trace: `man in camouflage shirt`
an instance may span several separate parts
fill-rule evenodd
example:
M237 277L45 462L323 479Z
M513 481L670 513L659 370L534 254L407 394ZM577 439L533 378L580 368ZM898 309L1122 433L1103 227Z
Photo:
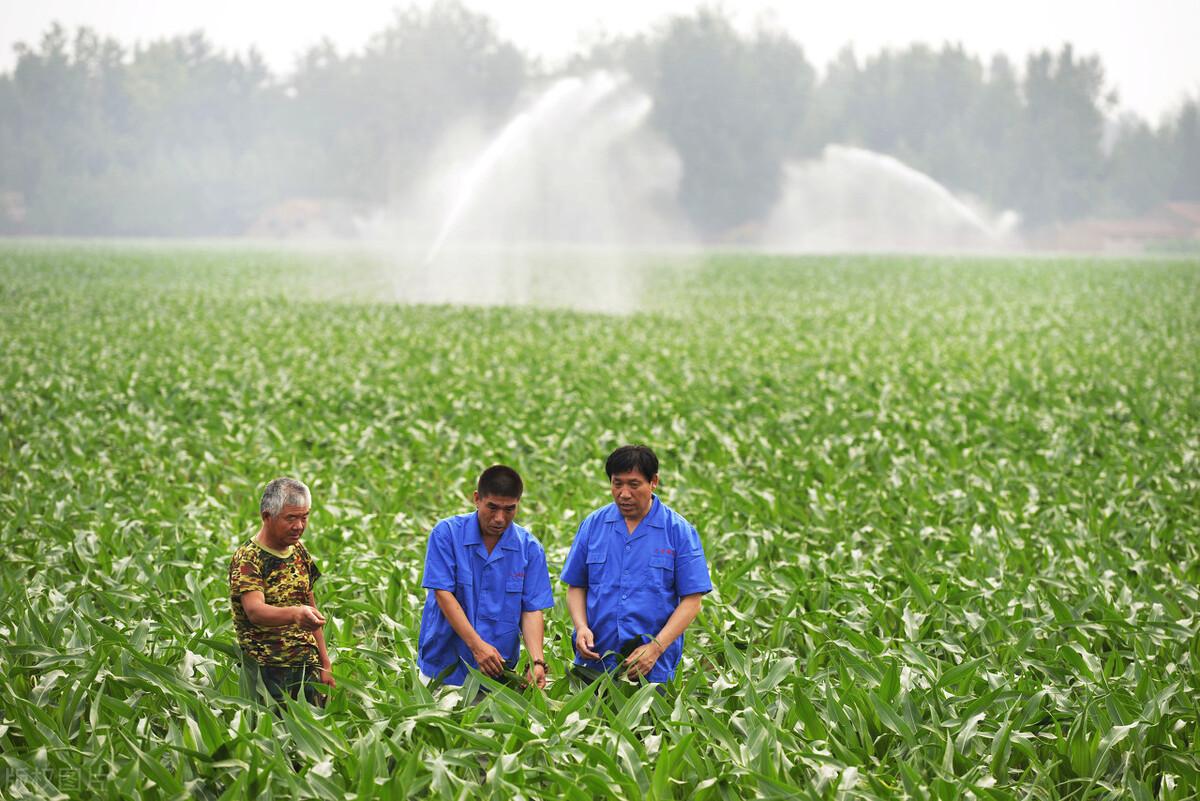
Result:
M314 681L335 687L322 629L325 619L316 608L313 586L321 573L300 539L306 529L311 501L310 491L301 481L279 477L268 484L259 503L262 525L257 535L237 549L231 561L229 573L231 606L238 639L243 652L243 670L248 690L255 695L260 682L272 697L281 701L285 692L295 699L302 689L308 702L323 706L323 695L314 688Z

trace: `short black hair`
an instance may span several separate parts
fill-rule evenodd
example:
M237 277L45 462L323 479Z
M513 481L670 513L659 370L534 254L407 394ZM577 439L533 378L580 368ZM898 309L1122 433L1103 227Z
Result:
M659 464L658 459L652 450L644 445L626 445L618 448L608 457L605 467L607 475L610 479L615 475L637 470L649 481L658 474Z
M513 468L498 464L487 468L480 476L477 483L477 491L480 497L490 497L521 498L523 491L523 483L521 477Z

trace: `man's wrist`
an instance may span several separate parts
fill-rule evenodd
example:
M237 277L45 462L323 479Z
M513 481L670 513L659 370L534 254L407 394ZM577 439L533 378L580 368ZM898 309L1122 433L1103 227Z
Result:
M545 661L541 659L533 659L530 663L531 667L536 666L540 666L544 673L548 673L548 667Z

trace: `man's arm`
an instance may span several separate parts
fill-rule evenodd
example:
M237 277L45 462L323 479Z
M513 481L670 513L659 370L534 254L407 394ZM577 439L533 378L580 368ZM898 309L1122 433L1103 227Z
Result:
M594 635L588 625L586 609L587 588L580 586L569 586L567 596L567 603L571 618L576 631L575 647L580 656L590 660L598 660L602 657L594 650Z
M532 664L536 661L544 662L544 618L542 610L522 611L520 624L523 638L530 660L530 678L537 687L542 688L546 687L546 674L544 664Z
M503 673L504 660L496 648L482 639L470 623L458 600L451 591L435 589L435 598L440 610L451 627L470 649L481 671L490 676L497 677Z
M540 543L531 536L531 547L527 552L526 578L523 584L520 626L530 661L527 679L538 688L544 688L546 684L546 671L544 651L544 632L545 628L544 609L553 608L554 600L544 550Z
M325 618L312 606L305 605L282 607L267 605L263 591L254 590L242 593L240 598L243 609L251 623L257 626L268 628L296 625L307 631L318 631L325 622Z
M318 651L321 667L318 680L330 687L336 687L336 683L333 677L331 667L331 661L328 655L323 629L323 627L313 632ZM316 609L315 593L310 589L308 599L311 606Z
M628 666L628 676L632 679L648 674L667 647L685 631L700 611L703 593L696 593L683 597L669 618L655 638L658 642L652 641L637 648L625 659L624 664Z

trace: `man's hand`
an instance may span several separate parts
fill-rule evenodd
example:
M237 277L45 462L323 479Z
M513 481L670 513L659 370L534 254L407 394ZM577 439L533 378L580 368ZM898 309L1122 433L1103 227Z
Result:
M504 666L504 661L497 649L480 638L477 645L471 646L472 654L480 669L485 674L495 678L502 674Z
M320 668L318 674L318 680L329 687L334 689L336 686L336 682L332 673L331 666L327 665Z
M321 628L325 624L326 620L317 609L311 606L298 606L294 608L294 617L293 622L303 630L308 631L314 631Z
M636 680L640 677L648 675L663 652L656 642L651 641L637 648L624 660L623 665L628 668L627 677L631 680Z
M540 665L532 665L530 670L526 673L526 680L528 684L535 686L540 689L544 689L547 682L545 669Z
M587 627L579 627L576 632L575 647L579 655L586 659L593 660L599 660L602 656L594 650L594 633Z

